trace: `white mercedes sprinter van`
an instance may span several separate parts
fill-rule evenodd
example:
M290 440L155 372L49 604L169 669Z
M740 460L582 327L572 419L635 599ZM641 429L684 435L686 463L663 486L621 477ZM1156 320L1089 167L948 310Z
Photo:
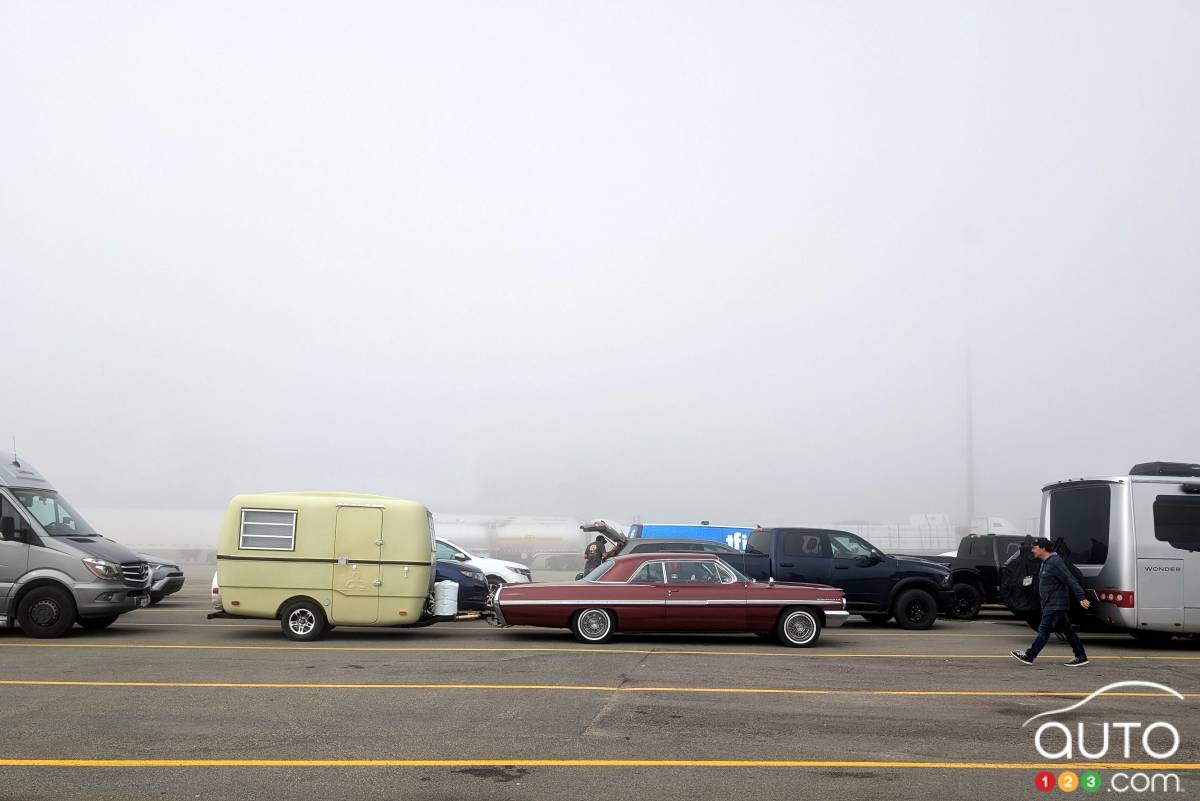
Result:
M1041 535L1052 540L1064 540L1089 589L1093 590L1100 603L1092 609L1106 624L1127 630L1139 639L1150 642L1162 641L1176 635L1200 634L1200 464L1153 462L1135 465L1127 476L1070 480L1043 486Z

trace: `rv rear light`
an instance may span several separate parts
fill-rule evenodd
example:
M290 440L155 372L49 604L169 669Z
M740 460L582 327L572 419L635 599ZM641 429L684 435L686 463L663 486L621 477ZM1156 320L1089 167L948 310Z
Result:
M1130 590L1124 590L1102 589L1097 594L1101 601L1113 604L1119 608L1135 608L1135 593Z
M234 606L240 606L240 601L234 600L235 601L231 601L231 605Z

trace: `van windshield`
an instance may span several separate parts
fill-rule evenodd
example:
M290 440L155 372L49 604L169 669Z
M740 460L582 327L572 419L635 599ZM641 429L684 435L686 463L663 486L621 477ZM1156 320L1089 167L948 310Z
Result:
M97 532L80 516L62 496L57 493L44 490L10 489L18 500L42 526L47 534L54 537L69 536L99 536Z

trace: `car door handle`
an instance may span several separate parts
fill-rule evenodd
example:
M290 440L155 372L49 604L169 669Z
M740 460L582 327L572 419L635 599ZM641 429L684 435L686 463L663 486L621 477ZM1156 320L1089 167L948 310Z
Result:
M786 562L781 562L780 565L782 567L794 567L796 563Z

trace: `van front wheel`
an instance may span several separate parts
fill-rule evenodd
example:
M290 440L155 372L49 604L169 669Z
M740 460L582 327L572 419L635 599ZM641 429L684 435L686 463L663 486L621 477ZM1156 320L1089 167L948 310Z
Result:
M54 586L41 586L33 589L23 596L17 609L17 619L20 627L27 636L38 638L56 638L62 636L73 627L76 620L76 609L71 595L62 588Z
M284 636L291 640L302 641L310 641L320 639L330 627L322 608L313 601L303 600L288 604L283 610L281 616L281 626Z

